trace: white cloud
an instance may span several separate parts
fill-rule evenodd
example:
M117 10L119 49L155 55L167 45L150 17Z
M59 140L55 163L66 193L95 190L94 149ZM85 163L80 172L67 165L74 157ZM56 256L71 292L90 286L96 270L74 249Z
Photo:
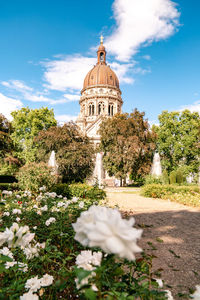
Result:
M10 80L8 81L2 81L1 84L6 87L17 90L18 91L33 91L33 89L25 84L23 81L17 80Z
M10 120L12 119L10 113L15 110L20 109L22 108L23 104L20 100L15 100L17 99L10 98L6 96L1 93L0 94L0 113L1 113L7 118Z
M56 115L55 117L59 124L60 125L62 125L67 122L72 121L76 121L77 117L77 116L65 114L61 115Z
M200 115L200 99L198 102L197 100L194 104L182 106L180 110L181 111L185 110L186 109L190 110L192 112L198 112Z
M56 104L60 104L69 102L64 98L58 99L53 99L45 96L41 93L35 93L37 94L29 93L25 92L23 95L24 99L29 100L27 101L38 102L43 102L48 103L53 105Z
M151 73L151 70L149 69L144 69L140 67L136 67L138 68L134 68L133 72L136 74L139 74L144 75L148 73Z
M126 74L133 68L135 63L129 64L120 64L116 62L114 62L110 64L111 68L115 71L120 83L124 83L131 84L134 82L134 79Z
M66 89L81 90L83 86L83 82L86 75L96 62L96 58L86 57L79 55L72 56L66 56L66 57L42 63L46 68L46 70L44 74L44 78L47 83L47 87L50 89L62 91L66 91Z
M82 89L85 76L92 68L97 62L97 58L94 58L78 55L77 54L73 56L67 56L64 58L58 56L58 59L51 61L41 63L47 68L44 74L44 79L48 83L44 86L50 89L62 91L71 90L79 91ZM117 62L112 62L110 65L111 67L116 73L121 83L125 83L130 84L134 82L133 78L126 74L134 67L135 62L126 64L121 64ZM73 95L65 94L64 97L71 101L79 100L80 95Z
M74 94L75 95L69 94L64 94L64 96L68 101L69 102L74 101L78 101L80 99L80 95Z
M143 58L144 59L149 61L150 59L151 61L151 56L149 55L144 55Z
M114 17L116 21L116 27L113 33L105 39L105 44L109 52L114 54L119 61L129 61L132 56L137 53L137 52L140 47L158 40L165 39L173 34L179 25L179 18L180 14L177 9L175 3L170 0L115 0L113 4Z
M23 81L17 80L10 80L8 81L2 81L1 84L7 88L16 90L19 92L20 92L22 98L25 100L33 102L43 102L48 103L53 105L58 104L67 103L67 102L79 100L80 96L72 94L66 94L61 97L62 98L56 99L55 99L45 96L45 94L48 94L48 90L44 89L44 91L40 92L38 92L34 91L34 89L26 85Z

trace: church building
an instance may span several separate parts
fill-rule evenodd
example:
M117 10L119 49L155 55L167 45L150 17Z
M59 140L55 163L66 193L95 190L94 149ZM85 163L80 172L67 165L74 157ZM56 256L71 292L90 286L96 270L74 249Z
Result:
M84 80L83 87L81 91L80 104L80 113L77 119L77 124L81 129L97 146L100 142L100 137L98 134L99 126L102 121L102 117L111 117L117 113L121 113L122 107L123 102L121 96L121 91L119 87L119 81L114 71L107 65L106 60L106 52L105 48L103 44L103 38L101 35L101 42L98 48L97 55L97 62L95 66L89 71ZM110 178L103 169L102 160L103 153L98 153L96 157L96 164L93 176L98 179L99 183L103 183L105 181L114 181L114 178Z

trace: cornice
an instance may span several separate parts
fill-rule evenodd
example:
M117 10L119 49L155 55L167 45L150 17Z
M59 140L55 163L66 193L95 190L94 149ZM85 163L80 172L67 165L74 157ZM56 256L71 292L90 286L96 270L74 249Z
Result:
M120 94L121 96L122 93L120 89L116 87L111 85L99 84L97 85L93 85L86 88L84 88L81 90L81 94L86 90L92 89L95 88L108 88L116 90L121 93Z
M96 99L109 99L107 100L111 99L115 101L117 100L118 101L122 104L123 104L123 100L122 100L120 96L120 98L116 96L112 95L104 95L106 94L99 95L95 95L97 94L94 95L82 96L80 100L79 99L79 104L80 104L84 101L88 101Z

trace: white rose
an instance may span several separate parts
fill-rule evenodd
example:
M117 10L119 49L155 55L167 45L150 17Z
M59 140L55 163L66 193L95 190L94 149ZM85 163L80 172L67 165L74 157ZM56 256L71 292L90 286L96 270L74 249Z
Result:
M96 266L100 266L102 258L102 254L99 250L98 252L93 252L92 260L92 264Z
M25 288L30 290L32 292L36 292L39 288L40 290L41 285L40 282L40 278L39 280L37 275L36 277L34 277L30 279L28 279L25 285Z
M192 299L196 300L200 300L200 285L198 285L197 284L195 293L191 295Z
M15 261L11 261L13 262L6 262L5 264L5 268L8 269L11 267L12 267L16 264L18 263Z
M166 291L165 289L166 295L168 298L166 299L170 300L174 300L173 295L172 297L171 291L167 290Z
M158 284L158 285L161 289L163 286L163 281L160 279L155 279Z
M143 251L137 246L136 242L141 236L142 230L133 228L134 222L134 217L127 220L122 219L120 214L118 210L105 207L97 206L92 205L88 211L82 212L76 223L73 224L73 227L76 233L75 239L85 246L95 247L99 247L107 253L111 253L116 254L120 257L129 259L130 261L135 259L134 253Z
M22 213L20 209L13 209L12 213L15 214L21 214Z
M23 294L23 296L20 296L20 300L37 300L40 298L35 294L34 294L30 291L27 293Z
M82 200L79 204L79 208L83 208L84 206L84 202Z
M2 233L0 233L0 247L3 243L7 242L8 244L9 249L12 245L12 243L14 236L13 230L12 232L10 229L6 228L6 230Z
M3 216L10 216L10 213L9 212L5 212L4 211Z
M48 286L52 284L54 279L53 276L46 274L40 279L41 285L41 286L46 287L44 286Z
M48 209L47 205L46 205L42 207L41 206L41 211L47 211Z
M4 247L2 248L4 249L0 249L0 254L4 255L5 256L9 256L7 257L13 258L13 254L12 253L9 249L10 248Z

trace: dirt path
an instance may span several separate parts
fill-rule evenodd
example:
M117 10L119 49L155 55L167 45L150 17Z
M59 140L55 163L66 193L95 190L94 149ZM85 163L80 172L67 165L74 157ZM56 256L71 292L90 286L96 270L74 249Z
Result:
M143 228L142 240L138 243L142 248L158 257L153 260L154 269L163 268L162 277L165 281L165 283L172 292L175 299L189 299L187 298L179 298L178 293L188 293L188 288L195 288L195 285L200 284L200 209L190 207L175 203L170 201L158 199L146 198L139 195L139 189L135 188L111 188L107 190L107 198L110 206L118 205L120 210L134 216L136 221L136 225Z

